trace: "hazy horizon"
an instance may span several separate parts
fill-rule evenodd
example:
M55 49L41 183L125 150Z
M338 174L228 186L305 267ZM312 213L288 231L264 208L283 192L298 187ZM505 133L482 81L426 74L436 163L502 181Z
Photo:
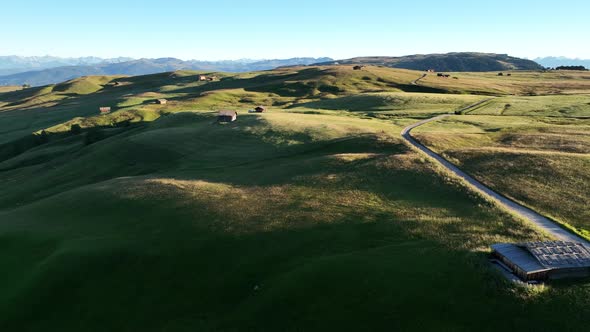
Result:
M4 53L23 55L49 54L62 57L94 56L104 58L128 57L135 58L152 58L171 57L203 61L247 59L281 59L295 57L327 57L342 59L365 55L399 56L403 55L457 52L463 50L506 54L529 59L556 55L583 59L590 58L590 47L579 43L590 29L590 23L585 16L590 4L574 0L561 1L557 10L553 1L524 1L518 2L502 0L491 3L475 3L459 0L442 3L431 0L414 3L397 4L381 0L367 0L360 6L343 6L340 2L331 0L321 1L302 0L296 3L278 3L268 0L254 0L244 4L226 0L201 4L186 0L174 0L164 3L157 1L128 1L123 4L114 0L83 4L70 0L56 0L55 2L33 1L22 3L11 2L3 5L4 12L8 14L0 24L0 28L11 33L3 37ZM553 15L557 11L567 11L569 15Z
M348 58L336 58L328 56L292 56L280 58L228 58L210 59L188 58L182 58L175 56L164 56L155 58L151 57L132 57L124 56L102 57L92 55L70 56L59 56L51 54L37 55L9 54L0 54L0 57L19 57L28 58L39 57L37 58L48 57L66 59L97 58L104 60L127 58L134 60L149 59L154 59L173 58L185 61L219 62L226 61L247 61L252 62L278 60L282 60L300 58L331 58L334 60L343 60ZM545 56L525 57L521 58L530 60L550 58L587 61L590 60L590 58L571 57L560 55L549 55ZM414 54L392 55L363 55L353 56L349 58L367 57L399 57L424 54L426 53L412 53ZM488 52L468 51L460 51L456 52L439 52L427 53L429 54L462 53L486 53ZM500 54L507 54L510 56L516 56L505 52Z

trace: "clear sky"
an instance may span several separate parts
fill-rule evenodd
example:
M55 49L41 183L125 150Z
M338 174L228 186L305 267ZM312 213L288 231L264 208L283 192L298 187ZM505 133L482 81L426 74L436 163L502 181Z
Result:
M0 55L38 55L118 57L170 57L207 60L250 58L286 58L300 56L328 56L336 58L371 55L394 56L421 53L438 53L454 51L474 51L504 53L522 57L561 55L571 57L590 58L590 0L535 1L523 0L449 0L364 0L360 1L306 0L289 1L265 0L141 0L2 0L0 26Z

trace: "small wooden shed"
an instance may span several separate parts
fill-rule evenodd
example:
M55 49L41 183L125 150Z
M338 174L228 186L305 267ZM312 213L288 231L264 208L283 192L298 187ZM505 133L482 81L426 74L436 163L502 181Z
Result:
M111 107L99 107L100 114L109 114L111 111Z
M237 120L237 112L235 111L223 110L225 111L220 111L218 115L218 122L232 122Z
M257 106L254 110L256 111L254 112L261 113L266 112L266 108L263 106Z
M163 105L167 104L167 100L165 99L156 99L155 103L158 104Z

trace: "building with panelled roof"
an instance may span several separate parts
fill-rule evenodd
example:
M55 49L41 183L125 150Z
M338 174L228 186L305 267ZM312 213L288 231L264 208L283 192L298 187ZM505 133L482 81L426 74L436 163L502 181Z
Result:
M531 281L540 281L565 278L590 277L590 249L580 243L557 241L550 242L534 242L514 244L504 243L492 245L492 255L522 280L526 282Z

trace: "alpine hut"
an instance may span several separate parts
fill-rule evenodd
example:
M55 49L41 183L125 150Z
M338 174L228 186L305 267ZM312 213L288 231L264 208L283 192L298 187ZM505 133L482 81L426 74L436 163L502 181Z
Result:
M492 256L513 274L517 276L524 282L539 281L568 278L585 277L590 277L590 249L580 243L560 241L554 241L550 242L534 242L513 244L503 243L492 245Z
M235 111L230 111L226 110L224 111L220 111L218 115L218 122L232 122L237 120L237 112Z

